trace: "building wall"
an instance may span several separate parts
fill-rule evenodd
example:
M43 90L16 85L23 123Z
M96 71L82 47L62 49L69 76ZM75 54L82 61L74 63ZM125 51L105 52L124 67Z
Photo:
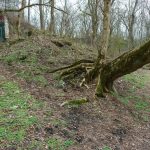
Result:
M9 26L7 17L2 14L0 14L0 41L3 41L9 38Z
M5 30L5 38L8 39L9 37L9 25L7 17L5 16L4 18L5 22L4 20Z
M0 41L4 41L5 39L5 25L4 20L5 20L3 15L0 15Z

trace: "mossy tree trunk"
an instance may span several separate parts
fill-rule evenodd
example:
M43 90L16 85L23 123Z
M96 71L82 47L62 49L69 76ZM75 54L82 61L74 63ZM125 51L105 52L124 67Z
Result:
M102 31L100 40L98 48L98 56L96 62L95 60L94 68L87 74L86 78L86 82L88 82L94 79L99 73L99 67L101 67L105 64L106 58L107 53L109 44L110 30L110 12L111 4L111 0L103 0L104 5L103 14L103 29Z
M98 82L96 90L96 95L99 96L103 96L105 92L106 93L109 92L113 90L113 84L114 80L115 80L120 77L130 73L140 68L146 64L150 63L150 40L141 46L125 53L119 57L108 63L103 66L105 67L102 67L99 73Z

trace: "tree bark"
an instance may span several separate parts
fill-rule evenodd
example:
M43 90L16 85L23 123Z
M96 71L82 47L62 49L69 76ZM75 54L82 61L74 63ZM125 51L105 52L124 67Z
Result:
M50 27L49 28L51 36L53 34L55 34L55 22L54 11L55 1L53 0L50 1L51 6L51 10L50 17L51 15Z
M21 37L21 22L24 22L25 21L24 16L24 10L23 10L19 12L18 13L17 27L17 34L19 40ZM26 0L22 0L21 7L22 8L26 6Z
M92 44L95 45L97 36L98 26L98 12L99 0L88 0L88 5L90 12L91 13L87 15L90 15L91 19L92 27Z
M25 21L25 17L24 10L22 10L22 14L21 17L22 21ZM21 8L25 7L26 5L26 0L22 0Z
M40 26L41 30L44 30L45 29L44 24L44 20L43 7L41 4L43 4L43 0L39 0L39 5L40 3L39 7L40 17Z
M133 49L134 47L134 35L133 31L135 22L135 16L136 10L139 0L135 0L134 6L132 11L130 15L129 13L129 15L128 22L129 20L128 25L128 49ZM129 12L130 14L130 8L131 10L130 6L131 7L129 2Z
M86 77L86 82L90 82L89 81L94 79L99 73L99 66L103 66L105 64L106 58L107 53L109 44L110 32L110 12L111 4L111 0L103 0L104 2L103 20L103 29L102 34L100 40L100 44L98 50L98 55L97 59L95 63L94 69L92 69Z
M96 90L96 95L99 96L103 96L105 92L106 93L109 92L113 90L113 84L114 80L115 80L120 77L135 71L140 68L146 64L150 63L150 40L141 46L125 53L119 57L112 61L106 64L101 70L99 74L97 87Z
M21 37L21 12L18 13L17 28L17 36L19 40Z
M28 7L28 22L30 25L30 7ZM28 6L30 6L30 0L28 0Z

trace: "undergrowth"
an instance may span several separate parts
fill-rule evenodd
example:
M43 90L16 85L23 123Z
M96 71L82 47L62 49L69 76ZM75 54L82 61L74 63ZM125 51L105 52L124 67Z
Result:
M142 113L140 118L144 121L148 121L150 120L150 116L148 116L148 114L150 111L150 96L143 93L137 94L139 93L141 89L148 88L144 86L148 83L146 82L150 82L150 76L147 74L142 75L134 72L134 73L126 75L127 76L122 77L122 79L130 84L128 88L128 93L125 94L127 95L119 95L119 93L112 93L114 96L124 104L133 109L138 113ZM146 113L143 113L144 112Z
M48 148L54 150L65 150L72 145L73 145L74 142L71 140L67 140L63 141L57 138L49 138L47 144L48 142Z
M8 81L4 76L0 76L0 94L1 92L0 101L0 140L1 146L0 144L0 149L14 148L21 149L25 149L25 148L29 150L40 149L45 149L46 146L50 149L57 150L65 150L74 143L72 140L68 139L64 140L64 139L55 138L53 137L45 138L44 141L38 141L33 139L27 144L29 145L24 145L24 141L26 140L28 132L30 129L30 127L34 126L42 128L43 124L42 121L43 120L46 124L45 120L49 122L51 120L51 124L54 126L66 126L66 122L62 120L58 119L52 119L52 121L50 118L53 114L50 108L47 108L47 105L40 101L36 99L35 99L30 95L23 91L19 88L18 84L12 81ZM36 113L41 109L44 113L41 120L39 120L39 118Z
M2 145L6 143L6 142L13 143L20 143L25 139L26 133L26 132L30 126L37 123L38 122L38 118L30 112L35 111L40 107L40 103L35 100L34 99L31 95L28 94L23 92L15 82L4 80L4 78L3 76L3 80L0 81L0 85L1 93L2 93L0 97L0 121L1 126L0 129L0 140L2 143Z
M134 73L126 75L122 77L123 79L123 80L127 81L133 85L132 87L133 88L129 90L131 90L137 88L145 88L143 87L147 84L146 83L150 81L150 75L146 74L143 75L139 74L138 74L134 72Z

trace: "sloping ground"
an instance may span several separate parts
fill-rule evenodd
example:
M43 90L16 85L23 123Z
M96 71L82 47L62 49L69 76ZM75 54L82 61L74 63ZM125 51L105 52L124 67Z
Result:
M0 69L0 105L1 109L0 130L0 137L1 145L0 149L5 150L16 150L20 149L35 150L42 150L46 149L55 150L107 150L111 149L116 150L149 150L150 146L150 71L146 70L139 70L116 81L116 88L119 93L113 93L105 98L96 100L93 97L95 84L90 84L88 89L73 85L75 84L69 85L59 79L57 74L49 74L48 72L53 68L68 64L78 59L84 58L85 51L78 51L69 46L59 47L52 43L48 37L38 37L34 37L26 41L14 44L10 48L6 47L0 50L0 56L1 60ZM63 107L60 106L64 101L86 97L90 100L90 102L81 106ZM88 55L94 57L93 53L89 50Z

